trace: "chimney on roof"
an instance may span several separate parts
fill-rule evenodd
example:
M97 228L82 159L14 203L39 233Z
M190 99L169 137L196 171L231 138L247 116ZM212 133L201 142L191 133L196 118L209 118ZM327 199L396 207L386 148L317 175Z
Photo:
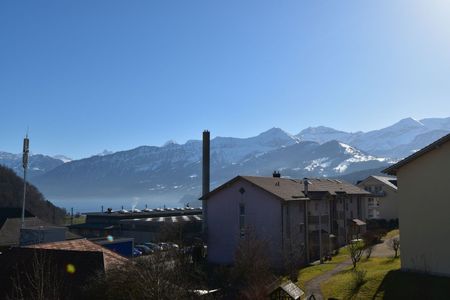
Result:
M202 196L206 195L210 190L210 133L207 129L203 132L203 136L202 169ZM203 226L203 232L206 237L207 235L207 205L206 200L202 200L202 204Z
M280 172L276 171L274 171L273 174L273 178L280 178L281 176Z
M304 193L307 198L308 196L308 187L309 183L307 178L306 177L303 179L304 189Z

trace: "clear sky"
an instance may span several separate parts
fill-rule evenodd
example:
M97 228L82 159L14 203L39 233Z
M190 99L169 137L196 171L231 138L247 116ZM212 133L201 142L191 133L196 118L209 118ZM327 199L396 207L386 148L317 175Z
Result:
M294 134L309 126L323 125L349 131L377 129L391 124L402 118L446 117L450 116L450 2L445 0L300 1L162 0L125 1L79 0L32 1L2 0L0 4L0 150L19 153L26 127L30 125L31 149L33 153L63 154L76 158L93 155L104 150L125 150L141 145L160 145L171 138L179 142L201 137L201 131L207 127L213 135L244 137L255 135L275 126Z

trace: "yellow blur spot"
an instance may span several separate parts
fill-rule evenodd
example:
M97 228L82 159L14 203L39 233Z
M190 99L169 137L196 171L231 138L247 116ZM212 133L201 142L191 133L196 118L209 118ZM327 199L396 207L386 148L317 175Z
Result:
M67 264L66 269L66 271L70 274L74 274L76 270L75 266L72 264Z

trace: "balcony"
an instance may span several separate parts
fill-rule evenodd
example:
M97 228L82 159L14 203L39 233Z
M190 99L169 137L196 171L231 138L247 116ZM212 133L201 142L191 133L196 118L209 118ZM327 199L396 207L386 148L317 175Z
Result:
M382 190L378 190L380 191L370 191L370 193L371 193L373 197L384 197L386 196L386 192Z

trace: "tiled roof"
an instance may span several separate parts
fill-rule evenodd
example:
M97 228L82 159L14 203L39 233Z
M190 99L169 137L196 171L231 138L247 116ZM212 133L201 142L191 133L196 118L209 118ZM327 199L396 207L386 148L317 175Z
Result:
M450 142L450 134L447 134L447 135L439 139L418 151L402 160L391 166L383 170L382 172L391 175L396 175L398 169L407 164L413 161L417 158L435 149L448 142Z
M344 193L354 195L365 195L370 193L356 186L341 180L312 178L308 178L308 190L309 194L307 198L304 193L304 188L303 179L295 179L271 177L249 176L238 176L202 197L201 199L206 199L220 190L234 182L241 179L245 180L278 197L283 200L306 200L314 196L314 194L323 193L328 193L332 195L335 195L339 193Z
M79 239L75 240L72 240L56 242L37 244L26 247L31 248L45 249L64 250L79 251L96 252L102 252L103 254L105 270L107 270L112 267L125 263L128 259L112 251L90 241L86 239Z

